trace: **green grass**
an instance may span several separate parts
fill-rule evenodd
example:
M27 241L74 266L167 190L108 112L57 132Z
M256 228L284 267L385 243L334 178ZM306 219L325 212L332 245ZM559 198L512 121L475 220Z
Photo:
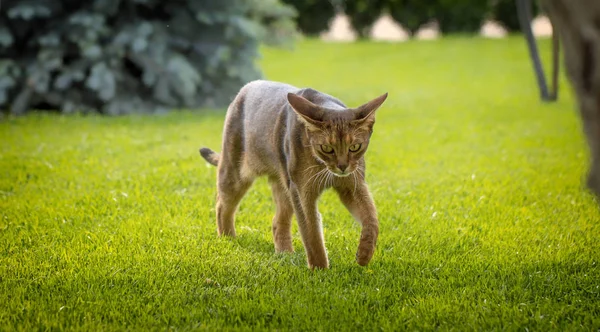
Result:
M293 229L296 254L274 255L270 229L274 208L265 179L257 182L242 202L237 219L238 239L218 239L216 233L214 206L216 171L202 160L196 151L201 145L220 149L223 111L114 118L43 115L4 119L0 126L0 327L4 330L186 330L193 329L372 330L598 330L600 326L600 214L595 200L583 187L588 155L570 89L562 76L560 101L550 104L541 104L523 39L515 37L500 41L455 37L432 42L332 44L304 40L292 51L266 49L261 63L267 78L320 89L356 106L387 91L390 96L380 111L367 157L367 178L378 208L382 232L371 265L362 268L353 261L361 230L331 192L325 192L320 204L331 270L308 271L296 224ZM540 43L547 62L548 40Z

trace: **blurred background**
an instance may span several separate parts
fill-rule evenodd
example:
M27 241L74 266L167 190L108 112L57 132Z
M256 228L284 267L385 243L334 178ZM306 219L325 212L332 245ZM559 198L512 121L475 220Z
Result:
M589 155L573 93L562 70L560 98L552 103L542 102L526 39L521 32L515 0L0 0L0 304L0 327L15 330L82 330L86 331L179 329L330 330L564 330L599 329L600 227L597 201L584 188ZM243 84L260 77L302 87L310 87L339 98L349 107L356 107L388 91L389 96L379 111L366 158L368 185L376 203L380 225L377 253L367 269L354 263L361 229L332 190L322 194L319 208L332 269L325 273L309 274L296 221L292 225L295 255L273 255L272 221L275 208L267 178L258 179L241 202L236 217L236 240L218 238L215 223L216 170L197 154L200 146L220 151L226 107ZM544 68L552 69L552 28L539 10L531 4L531 24Z
M301 38L320 39L325 42L352 42L364 40L398 43L413 39L437 39L444 35L462 34L479 35L489 38L502 38L520 30L515 0L218 0L159 1L155 0L1 0L0 5L0 110L19 115L34 109L65 113L97 113L113 115L132 113L161 113L176 109L225 108L242 85L265 75L259 63L262 45L291 50ZM552 28L534 4L532 8L532 26L536 36L550 36Z

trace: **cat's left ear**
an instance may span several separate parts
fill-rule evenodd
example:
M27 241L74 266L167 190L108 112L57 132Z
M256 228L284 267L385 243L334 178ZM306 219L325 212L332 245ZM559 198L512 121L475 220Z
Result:
M360 106L354 110L355 116L355 122L369 122L372 124L374 120L375 111L381 106L386 99L389 93L386 93Z

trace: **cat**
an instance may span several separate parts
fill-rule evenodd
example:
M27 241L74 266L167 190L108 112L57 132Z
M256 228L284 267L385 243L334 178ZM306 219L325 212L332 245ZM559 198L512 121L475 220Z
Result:
M301 89L285 83L262 80L255 80L242 87L228 108L224 125L222 148L220 155L208 148L200 148L200 155L211 164L217 166L217 193L216 212L218 236L236 236L234 217L240 201L257 177L267 175L276 207L272 224L275 252L293 252L291 229L293 215L296 216L309 268L328 269L329 263L323 236L321 215L317 208L317 202L324 189L334 188L341 201L353 216L362 226L359 244L355 259L359 265L367 265L372 258L379 233L379 225L375 203L365 181L365 166L364 155L368 148L375 121L375 112L387 98L386 93L356 108L348 108L337 98L310 88Z

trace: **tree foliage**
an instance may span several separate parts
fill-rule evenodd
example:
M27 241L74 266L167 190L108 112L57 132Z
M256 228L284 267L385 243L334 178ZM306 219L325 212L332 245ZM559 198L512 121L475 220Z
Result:
M336 0L282 0L283 2L292 6L295 8L298 14L296 17L296 22L297 26L302 33L309 36L315 36L323 32L328 30L330 24L336 13Z
M345 12L348 16L351 24L354 29L361 38L364 38L369 36L371 28L375 22L381 15L385 7L386 0L354 0L345 2Z
M475 0L437 0L435 8L435 18L438 22L441 31L445 33L470 33L479 31L482 24L491 10L491 6L489 1ZM515 10L515 16L517 15Z
M494 3L492 13L492 17L496 20L500 22L507 30L512 31L520 31L521 29L519 21L517 14L516 1L514 0L494 0ZM536 1L532 1L531 11L532 15L532 18L539 14L539 9Z
M436 0L388 0L388 6L390 14L394 20L405 27L412 35L418 30L420 26L434 19L436 14Z
M0 109L7 109L16 114L21 114L32 108L53 109L63 112L99 112L112 115L136 112L157 112L175 108L215 107L225 105L244 83L261 76L254 62L258 55L259 43L282 44L293 35L295 10L275 0L176 0L170 1L148 0L21 0L3 1L0 9Z
M305 34L314 35L327 30L332 19L337 12L343 11L349 18L353 28L361 38L367 37L375 21L384 13L389 13L393 19L414 34L423 24L436 20L439 24L440 30L445 33L473 33L479 30L483 21L487 18L495 18L505 25L509 30L516 30L520 29L514 0L331 0L327 1L309 0L283 0L295 7L299 14L297 20L299 27ZM534 8L534 15L538 12Z

